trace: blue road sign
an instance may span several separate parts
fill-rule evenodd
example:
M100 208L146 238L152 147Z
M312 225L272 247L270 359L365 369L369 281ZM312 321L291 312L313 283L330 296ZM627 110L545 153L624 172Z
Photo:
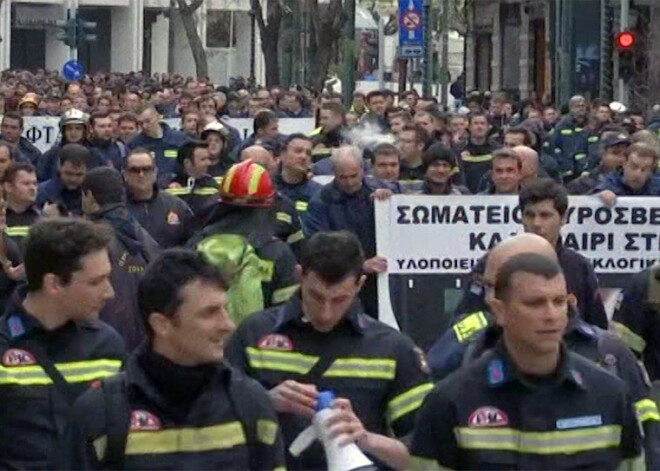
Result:
M68 60L64 65L62 71L65 78L69 81L77 81L84 77L85 71L83 64L75 60Z
M424 57L424 36L423 5L424 0L399 0L399 57L404 58L420 58Z

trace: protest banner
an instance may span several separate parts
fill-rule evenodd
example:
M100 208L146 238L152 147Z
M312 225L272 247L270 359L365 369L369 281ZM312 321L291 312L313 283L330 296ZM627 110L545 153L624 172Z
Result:
M42 153L48 151L53 144L59 141L60 135L59 123L60 117L38 116L24 118L24 127L23 136L36 146ZM283 118L279 120L279 130L281 134L303 133L307 134L314 129L314 118ZM253 133L253 118L223 118L229 125L238 129L243 139L244 139ZM169 118L161 120L171 128L179 131L181 127L181 122L180 118Z
M408 311L407 303L416 302L416 297L435 296L439 290L449 291L454 298L460 295L463 278L486 252L500 241L522 231L522 218L517 196L452 196L396 195L386 201L376 203L376 230L378 254L387 257L389 275L379 276L379 302L381 319L392 325L397 324L395 311ZM565 226L561 229L563 245L591 259L602 286L613 288L624 286L627 278L660 260L660 198L618 198L615 207L607 207L595 196L570 197ZM423 292L405 293L420 281L425 285ZM451 303L444 299L442 307L430 302L434 310L449 309ZM393 297L390 288L397 284L397 292ZM403 277L407 282L397 283L396 277Z

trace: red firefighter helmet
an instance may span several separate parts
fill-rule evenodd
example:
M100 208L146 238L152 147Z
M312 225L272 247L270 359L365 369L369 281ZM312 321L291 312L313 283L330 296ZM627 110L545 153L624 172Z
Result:
M275 200L276 190L268 172L264 167L252 162L252 160L247 160L231 167L223 178L221 189L221 198L224 203L244 206L265 207L272 206Z

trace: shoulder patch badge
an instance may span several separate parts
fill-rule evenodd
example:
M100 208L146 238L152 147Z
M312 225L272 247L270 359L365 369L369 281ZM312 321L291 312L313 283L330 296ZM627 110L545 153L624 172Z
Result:
M284 335L278 334L269 334L262 337L257 344L258 348L270 350L276 350L289 351L293 350L293 344L290 338Z
M141 409L131 411L130 426L130 430L158 430L162 428L161 422L159 418L152 413Z
M170 211L167 216L167 224L170 225L180 225L181 223L178 214L173 211Z
M484 406L486 407L481 407L470 414L468 421L468 427L499 427L509 425L509 420L507 414L500 409L490 406Z
M496 385L501 383L505 381L504 365L501 359L493 359L488 365L487 379L490 385Z
M33 354L27 351L20 349L13 349L13 348L6 351L3 355L2 360L2 364L9 367L16 366L20 366L33 365L37 363L35 358Z

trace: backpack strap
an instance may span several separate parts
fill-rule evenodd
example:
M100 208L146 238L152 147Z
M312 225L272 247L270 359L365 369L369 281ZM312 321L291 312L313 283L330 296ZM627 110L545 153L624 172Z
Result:
M121 373L103 381L102 388L105 407L106 434L107 440L106 448L103 460L104 469L124 469L124 464L126 444L130 427L130 417L131 413L128 398L128 390L125 372Z
M245 378L242 377L240 373L232 369L229 387L229 395L231 404L246 435L246 444L248 449L249 459L249 470L254 471L259 470L258 437L257 427L258 417L255 411L257 410L252 406L251 402L246 400L247 387L245 383Z

